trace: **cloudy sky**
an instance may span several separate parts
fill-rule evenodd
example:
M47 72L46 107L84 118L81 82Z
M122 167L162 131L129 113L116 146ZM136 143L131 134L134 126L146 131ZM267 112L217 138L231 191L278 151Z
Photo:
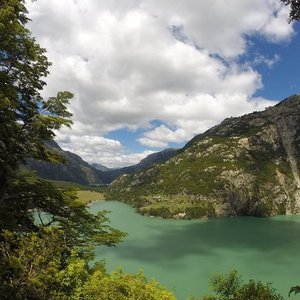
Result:
M55 138L62 148L78 154L88 162L100 163L110 167L119 167L136 163L148 154L170 147L181 147L195 135L202 132L226 118L265 108L290 95L299 92L299 71L298 55L300 47L299 24L288 24L288 8L282 5L280 0L101 0L39 0L34 2L28 1L27 6L32 20L29 27L40 44L47 49L49 59L53 64L50 70L51 74L47 79L47 87L43 92L44 97L54 95L60 90L68 90L76 94L70 105L74 123L72 129L62 129Z

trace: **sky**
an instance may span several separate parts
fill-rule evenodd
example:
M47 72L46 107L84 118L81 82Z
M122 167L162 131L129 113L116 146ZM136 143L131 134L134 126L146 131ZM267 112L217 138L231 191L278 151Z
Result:
M47 86L42 92L42 96L47 98L63 90L71 91L75 95L68 108L73 114L73 125L71 129L63 128L57 133L56 140L63 149L74 152L90 163L98 163L114 168L135 164L151 153L172 147L177 148L181 147L194 136L221 122L224 118L261 110L299 91L300 78L299 73L300 23L288 23L289 9L278 0L103 0L50 0L26 1L31 20L28 26L38 43L47 50L47 55L52 64L49 75L46 79Z

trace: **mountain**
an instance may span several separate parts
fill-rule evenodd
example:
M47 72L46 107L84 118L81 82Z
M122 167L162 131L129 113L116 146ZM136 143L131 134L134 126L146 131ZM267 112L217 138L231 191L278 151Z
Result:
M109 184L119 176L124 174L136 172L156 163L164 162L176 154L176 149L167 149L160 152L151 154L135 165L118 169L110 169L100 164L94 164L90 165L79 156L71 152L62 150L55 141L46 141L45 143L48 149L60 155L66 160L66 163L58 163L60 164L37 160L28 160L26 165L29 169L34 171L42 178L51 180L75 182L81 184L91 184L95 185L102 184Z
M178 150L177 149L173 149L169 148L171 149L166 149L160 152L154 153L149 155L145 158L141 160L138 164L118 169L109 170L105 172L105 176L108 183L110 183L120 176L124 174L130 174L144 169L150 166L158 163L162 163L166 161L172 157L176 154Z
M93 163L92 162L91 166L96 169L101 171L104 172L111 170L111 169L101 164Z
M59 154L61 156L66 160L66 163L60 163L58 164L44 161L36 160L28 160L26 165L30 170L36 171L37 175L45 179L62 181L66 181L75 182L81 184L102 184L106 182L105 177L102 172L92 167L79 156L71 152L62 150L59 146L55 141L47 141L45 143L48 149L55 153Z
M300 162L300 95L294 95L274 106L268 108L261 112L255 112L239 117L225 119L222 123L201 134L197 135L172 157L164 163L151 166L137 173L124 175L115 181L110 188L107 197L124 201L136 207L141 213L165 217L182 218L198 218L246 215L253 216L265 216L296 213L300 211L300 178L299 174Z

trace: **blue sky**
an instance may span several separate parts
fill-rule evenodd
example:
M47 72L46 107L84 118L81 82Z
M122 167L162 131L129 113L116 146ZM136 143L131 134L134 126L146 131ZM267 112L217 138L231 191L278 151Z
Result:
M257 69L262 75L263 88L257 91L256 95L269 99L281 100L290 95L299 93L300 81L299 71L300 63L299 59L300 43L300 22L293 24L295 33L290 42L284 42L280 44L271 44L259 39L253 39L253 51L258 51L261 53L271 55L278 55L279 59L272 68L269 68L264 65L260 65L256 67Z
M110 167L120 167L136 163L149 154L170 147L181 147L195 135L204 131L228 117L241 115L256 110L261 110L299 91L298 54L300 47L300 25L287 23L289 10L278 0L205 0L201 1L163 0L91 0L87 1L65 0L41 0L34 2L28 1L27 6L32 20L30 29L41 45L47 49L49 60L53 63L43 96L48 97L60 90L71 90L75 96L69 107L73 114L74 125L71 130L66 128L57 133L56 139L62 148L76 153L90 163L100 163Z

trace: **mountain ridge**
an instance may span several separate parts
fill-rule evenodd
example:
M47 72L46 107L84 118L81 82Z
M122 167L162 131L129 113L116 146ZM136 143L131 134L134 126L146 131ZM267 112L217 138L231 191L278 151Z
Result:
M136 172L156 163L163 162L175 155L177 149L166 149L160 152L154 153L149 155L140 161L138 164L118 169L111 169L106 167L101 164L89 164L83 160L80 156L72 152L63 150L55 141L45 141L46 147L51 151L61 156L66 161L63 163L55 163L44 161L31 159L27 161L26 166L29 169L36 172L39 177L50 180L65 181L88 185L105 185L109 184L119 176Z
M105 177L101 171L97 170L91 166L86 162L79 156L69 151L63 151L60 147L56 142L52 140L53 141L46 141L44 142L46 146L50 151L55 153L62 157L66 161L63 163L54 163L46 161L37 160L31 159L26 162L26 167L33 171L35 171L39 177L50 180L67 181L87 185L97 185L105 183Z
M196 136L178 151L176 155L164 163L131 175L123 175L112 184L107 196L111 199L120 199L136 207L141 213L166 217L183 218L219 217L226 216L245 215L264 216L299 212L300 202L300 181L299 177L300 145L299 141L300 131L300 95L294 95L285 99L281 102L260 112L254 112L240 117L228 118L202 134Z
M129 166L118 169L109 170L105 172L106 180L110 183L112 182L120 176L124 175L125 174L131 174L146 168L152 165L157 163L161 163L166 161L172 157L177 153L177 149L169 148L159 152L153 153L149 155L143 159L138 163L134 165Z

